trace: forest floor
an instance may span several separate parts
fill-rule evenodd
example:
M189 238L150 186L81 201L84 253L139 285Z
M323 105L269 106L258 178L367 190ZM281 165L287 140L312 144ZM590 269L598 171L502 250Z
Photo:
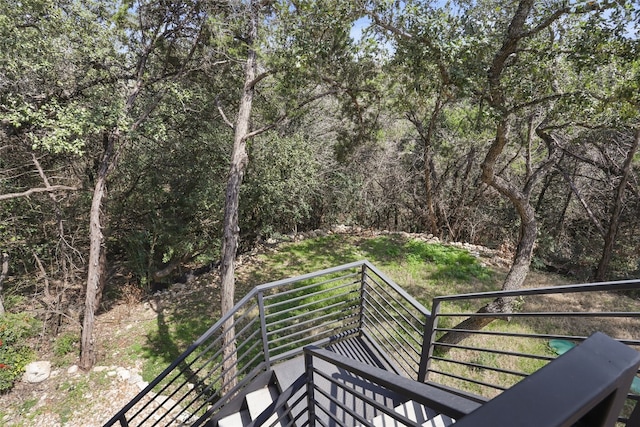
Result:
M218 318L219 293L217 272L213 271L194 278L185 284L175 284L164 292L139 300L117 301L96 318L96 335L99 339L100 352L97 365L89 372L84 372L75 366L78 355L74 352L61 356L50 353L38 354L38 360L51 360L53 365L51 377L41 383L33 384L18 382L11 392L0 396L0 426L86 427L101 426L129 401L176 357L204 330ZM263 280L264 267L262 253L244 257L237 271L239 287L236 295L243 295L256 284L255 280ZM527 280L528 286L552 286L566 283L565 279L555 275L531 272ZM176 330L174 320L179 318L190 326L186 330ZM505 271L494 266L497 276L494 280L499 282ZM162 334L167 330L171 330L173 334ZM272 276L269 280L281 279ZM272 253L278 249L271 248Z

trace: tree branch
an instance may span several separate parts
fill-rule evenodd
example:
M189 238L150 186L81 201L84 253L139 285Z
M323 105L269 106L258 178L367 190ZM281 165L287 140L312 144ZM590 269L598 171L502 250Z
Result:
M578 189L568 174L563 168L557 167L569 185L571 189L576 196L583 207L587 213L589 217L600 233L604 237L606 233L603 227L598 220L586 202L581 195Z
M223 120L231 129L235 128L234 124L229 120L224 111L222 108L221 102L220 102L219 98L216 98L216 105L219 112Z
M27 197L31 195L31 194L52 192L59 191L76 191L80 188L61 185L55 185L50 187L40 188L32 188L23 192L15 193L9 193L0 195L0 201L23 197Z
M263 127L248 133L244 136L243 140L247 140L251 138L261 134L267 131L272 129L287 118L289 115L287 111L278 117L269 124ZM295 110L298 110L316 100L329 95L337 93L337 89L333 89L328 91L315 95L306 99L302 102L296 105Z

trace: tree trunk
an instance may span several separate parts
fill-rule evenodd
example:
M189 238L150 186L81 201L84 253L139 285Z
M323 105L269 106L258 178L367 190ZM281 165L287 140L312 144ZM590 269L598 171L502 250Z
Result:
M221 262L221 312L223 316L234 307L235 281L235 260L237 253L239 234L239 224L238 217L240 193L240 189L248 161L248 156L246 150L246 140L249 133L251 112L254 93L257 59L257 54L253 47L253 43L257 36L258 16L258 5L252 2L251 6L248 43L249 49L245 66L245 73L244 86L234 130L234 143L225 199L224 226ZM223 377L221 394L225 394L237 384L237 360L235 336L234 320L232 316L223 325Z
M1 259L2 261L2 265L0 273L0 316L5 314L4 300L3 293L3 283L8 273L9 259L9 255L6 253L2 253Z
M528 194L524 194L508 183L492 174L493 163L488 155L483 166L483 181L510 199L520 218L520 229L518 246L510 270L502 285L502 290L511 290L521 288L529 271L534 246L537 235L537 223L534 210L530 203ZM477 313L509 313L512 309L513 297L506 297L497 299L479 309ZM480 330L497 318L491 317L470 317L454 327L454 329L469 330ZM456 344L468 337L470 333L456 332L448 332L439 339L438 343ZM495 142L490 153L496 147Z
M598 281L604 281L607 276L612 255L614 245L619 225L619 220L623 205L624 194L632 167L633 158L638 150L640 143L640 129L636 131L634 140L628 152L623 166L622 175L618 184L614 203L614 207L608 229L604 237L604 245L602 255L597 270L595 279Z
M90 214L90 246L84 314L81 343L80 367L85 370L89 370L95 364L96 358L95 341L93 335L95 315L104 283L105 254L104 239L101 220L103 207L106 196L106 185L107 177L112 165L115 135L105 134L105 149L99 167L94 188Z
M492 187L511 201L520 218L520 237L516 253L510 270L503 283L502 290L509 290L516 289L521 287L528 273L537 232L537 224L535 218L535 212L529 201L532 182L526 183L524 191L520 191L514 184L495 174L496 164L509 140L511 114L507 111L501 79L507 58L515 51L522 34L525 22L533 6L534 0L521 0L508 28L503 44L494 57L488 72L489 94L489 103L496 111L501 112L502 116L496 126L496 136L483 162L481 179L486 184ZM481 308L478 312L510 312L513 298L499 298ZM496 319L487 317L471 317L457 325L453 329L462 329L479 330ZM437 342L455 344L466 338L470 334L459 332L448 332ZM440 348L444 352L448 351L448 347ZM537 174L536 179L541 176Z

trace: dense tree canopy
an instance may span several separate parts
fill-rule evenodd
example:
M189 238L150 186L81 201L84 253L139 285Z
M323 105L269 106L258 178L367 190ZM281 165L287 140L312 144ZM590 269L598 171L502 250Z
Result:
M634 2L582 1L377 1L265 1L65 0L33 0L0 3L0 253L7 253L9 272L0 278L0 309L18 310L19 295L35 295L48 332L55 334L63 323L84 324L83 347L93 348L91 318L104 302L101 293L150 292L188 268L221 264L232 290L234 256L265 238L344 223L366 227L431 233L442 238L511 249L514 259L505 287L519 287L531 266L573 275L580 280L627 277L640 275L640 41L640 11ZM83 355L83 367L94 363L94 352ZM363 30L357 38L350 35L355 27Z

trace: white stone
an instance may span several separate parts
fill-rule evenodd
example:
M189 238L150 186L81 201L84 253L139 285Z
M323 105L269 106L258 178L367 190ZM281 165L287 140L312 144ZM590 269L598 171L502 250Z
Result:
M131 373L129 379L128 377L128 382L131 384L136 384L143 381L142 376L136 373Z
M103 372L108 370L109 368L106 366L95 366L92 370L95 372Z
M119 379L119 380L124 381L129 380L131 376L131 375L130 371L124 368L119 367L119 368L116 369L116 373Z
M140 381L135 384L141 391L149 385L149 383L144 381Z
M23 382L34 383L39 383L48 379L51 373L51 361L38 361L28 364L25 368L25 372L23 378Z
M76 365L71 365L67 370L67 374L72 375L77 373L79 369L80 368Z

